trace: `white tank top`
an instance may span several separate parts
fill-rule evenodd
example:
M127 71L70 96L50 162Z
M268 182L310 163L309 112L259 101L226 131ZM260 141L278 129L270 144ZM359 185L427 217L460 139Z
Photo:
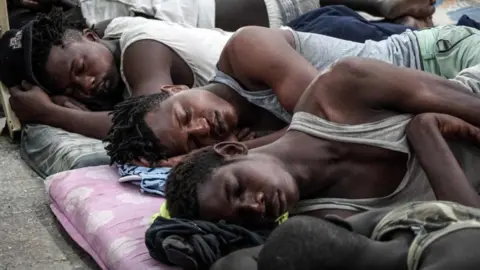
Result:
M186 63L192 71L194 78L194 87L206 85L210 79L214 76L216 70L216 66L223 48L233 33L228 32L218 29L207 29L195 28L190 26L162 21L145 19L141 17L121 17L113 20L108 26L105 32L105 38L118 38L121 50L121 75L130 93L130 87L126 81L123 69L123 58L125 50L132 44L137 41L144 40L155 40L167 46L180 56Z

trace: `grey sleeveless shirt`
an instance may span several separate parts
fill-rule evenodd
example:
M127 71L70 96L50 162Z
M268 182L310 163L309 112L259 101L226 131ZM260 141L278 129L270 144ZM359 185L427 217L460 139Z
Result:
M321 72L327 68L336 61L344 57L353 56L376 59L390 63L399 66L417 69L421 69L420 55L416 36L409 30L401 35L394 35L380 42L372 41L367 41L364 43L358 43L317 34L309 33L297 32L287 27L282 27L293 35L295 50L306 59ZM216 74L210 82L226 84L228 86L250 102L272 113L277 117L285 122L290 123L293 116L284 109L278 101L272 88L261 91L250 91L244 88L233 78L217 69Z
M416 157L411 152L407 140L405 131L412 115L398 115L375 122L356 125L346 125L334 123L305 112L296 112L288 129L305 133L318 138L349 143L354 143L373 146L408 154L407 172L396 190L388 196L377 198L354 199L332 198L320 198L300 201L290 213L295 214L327 209L337 209L362 212L371 209L399 205L406 202L436 200L435 196L427 178ZM480 174L474 170L480 167L480 150L473 146L460 143L449 143L451 149L467 176L477 190L480 184Z

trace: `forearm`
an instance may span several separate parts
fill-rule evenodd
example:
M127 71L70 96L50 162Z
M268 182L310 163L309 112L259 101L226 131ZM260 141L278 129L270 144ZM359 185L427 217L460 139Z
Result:
M256 148L265 145L269 144L275 141L284 135L288 128L289 127L286 127L282 129L268 135L244 142L245 145L250 149Z
M43 122L45 124L63 129L67 131L98 139L104 139L112 125L111 118L108 112L95 112L78 110L62 107L56 105L52 107L48 117L47 116Z
M377 109L391 110L403 113L416 114L431 112L448 114L462 119L480 127L480 98L461 85L428 73L407 68L397 67L381 61L366 59L349 59L338 62L332 70L337 70L343 76L342 80L346 85L341 93L331 93L344 96L349 99L354 99L364 105Z
M420 115L413 118L407 129L407 137L419 161L427 176L431 186L437 199L456 202L465 205L475 207L480 207L480 197L465 175L463 171L449 147L438 126L438 121L428 115Z
M136 96L152 94L161 91L161 87L165 85L169 85L173 84L170 70L172 67L172 59L173 51L168 47L163 44L152 39L152 40L145 39L132 43L125 51L123 64L125 76L132 93L131 94L132 96Z
M336 5L343 5L348 7L351 9L358 11L363 11L373 15L380 15L379 6L379 1L375 0L319 0L321 6Z

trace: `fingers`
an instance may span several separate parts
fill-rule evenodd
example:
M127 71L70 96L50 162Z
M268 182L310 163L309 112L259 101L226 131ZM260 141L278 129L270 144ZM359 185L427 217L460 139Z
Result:
M17 86L13 86L15 87L10 87L9 90L10 95L13 96L17 96L15 95L21 94L22 90Z
M420 9L419 9L417 14L413 17L420 18L427 18L431 16L432 16L435 11L435 6L431 5L428 6Z
M237 133L237 137L240 141L241 140L249 134L250 130L249 128L244 128Z
M156 167L173 167L175 166L183 160L187 155L181 155L179 156L173 157L155 162L153 166Z
M238 141L247 141L255 138L255 132L253 132L248 128L243 128L243 129L238 132L237 131L237 136L236 136Z
M226 141L238 141L238 140L237 136L233 133L229 135L225 140Z
M69 99L68 102L69 103L73 105L71 106L75 106L75 109L85 111L90 111L85 104L82 103L78 101L73 99Z
M26 81L22 81L21 85L23 89L27 90L31 90L33 87L34 86L30 83Z
M69 100L67 100L66 102L65 100L64 107L76 110L84 110L79 106L77 105L73 102Z
M251 140L256 138L256 136L255 132L251 132L242 140L245 141Z

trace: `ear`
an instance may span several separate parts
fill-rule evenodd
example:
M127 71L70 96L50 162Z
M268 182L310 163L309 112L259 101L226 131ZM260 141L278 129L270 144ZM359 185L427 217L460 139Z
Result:
M188 86L184 85L165 85L161 87L162 92L163 91L168 92L171 94L175 94L185 90L191 89Z
M83 32L83 36L88 39L92 41L96 41L100 40L100 38L93 30L89 29L84 29Z
M247 155L248 153L248 149L245 144L237 142L233 142L229 141L230 142L223 142L216 144L213 148L214 151L219 155L224 157L225 158L231 158L237 156L243 155Z
M350 231L353 231L353 229L350 223L344 219L336 215L330 214L326 215L324 217L325 220L330 222L340 227L342 227Z

